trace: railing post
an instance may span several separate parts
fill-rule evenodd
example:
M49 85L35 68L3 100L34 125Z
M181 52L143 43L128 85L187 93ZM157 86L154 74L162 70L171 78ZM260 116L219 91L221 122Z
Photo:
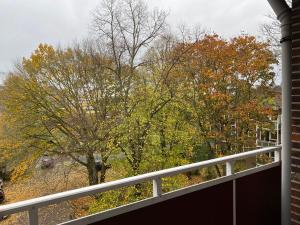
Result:
M161 178L155 178L153 181L153 197L158 197L162 195L162 182Z
M279 162L281 159L281 153L280 149L278 149L274 151L274 162Z
M37 225L39 224L38 219L38 208L34 207L32 207L31 210L27 211L29 212L29 224L32 225Z
M234 172L234 161L230 161L226 162L226 176L232 175Z

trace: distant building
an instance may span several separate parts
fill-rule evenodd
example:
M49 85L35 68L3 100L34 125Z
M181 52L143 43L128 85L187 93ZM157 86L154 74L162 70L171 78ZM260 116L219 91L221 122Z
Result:
M256 131L256 145L257 147L261 147L276 146L281 144L281 139L280 141L281 133L281 88L280 86L276 86L273 90L274 90L275 98L275 109L277 116L273 118L269 118L272 119L272 127L267 128L265 127L261 127L257 126Z

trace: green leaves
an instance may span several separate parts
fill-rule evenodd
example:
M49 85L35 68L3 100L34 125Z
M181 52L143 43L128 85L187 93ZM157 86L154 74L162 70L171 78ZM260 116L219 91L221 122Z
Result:
M136 66L122 62L115 62L113 58L101 53L92 45L86 45L65 49L57 49L42 43L29 59L24 59L17 73L12 74L6 81L0 97L1 104L4 108L3 116L7 134L18 143L17 148L24 143L58 154L68 155L83 165L88 166L85 162L79 160L79 156L88 154L91 159L94 154L99 153L103 163L108 164L111 154L123 153L131 169L128 173L135 175L141 173L175 166L194 161L202 160L241 151L248 147L254 147L256 124L267 125L273 113L274 101L271 91L274 79L272 66L276 61L267 44L257 41L253 36L240 36L227 41L216 35L207 35L196 42L183 44L170 40L155 45L145 56L147 63Z

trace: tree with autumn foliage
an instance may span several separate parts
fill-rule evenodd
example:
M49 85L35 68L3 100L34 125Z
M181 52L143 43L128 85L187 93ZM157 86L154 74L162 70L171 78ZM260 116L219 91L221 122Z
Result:
M2 92L2 103L6 117L15 119L21 132L25 132L28 139L48 144L43 149L55 154L67 156L86 167L90 185L99 183L95 154L100 154L101 160L100 182L104 182L107 168L109 168L108 159L112 151L110 134L118 122L118 110L113 76L107 68L110 62L88 44L63 50L55 49L51 46L41 44L29 58L24 58L16 73L9 77ZM18 80L18 85L13 85L11 80Z
M269 123L269 117L273 114L272 106L265 104L264 99L272 97L270 91L274 84L274 78L273 65L277 62L267 43L259 42L254 36L241 36L228 40L223 39L216 35L207 35L196 43L190 44L193 46L187 55L182 65L181 72L183 78L180 100L185 107L191 127L196 130L200 138L208 147L213 153L214 157L223 156L227 154L243 151L246 147L255 148L256 126L259 123Z
M240 36L227 41L216 35L208 35L192 43L184 43L166 36L162 38L148 50L143 58L144 64L132 67L124 63L119 65L122 73L118 80L114 58L97 50L96 45L87 45L66 49L55 49L48 45L40 45L30 58L24 59L18 70L7 79L1 93L1 102L7 129L18 143L28 143L25 149L35 149L36 158L45 150L58 154L66 155L87 168L90 184L98 183L95 154L100 154L103 166L99 176L102 183L105 179L106 170L109 166L109 158L113 151L121 151L125 155L134 175L151 170L154 165L158 169L182 164L196 159L195 155L204 154L208 157L216 157L238 152L255 147L255 129L257 124L268 124L273 113L272 106L265 100L273 97L270 91L273 85L274 75L271 68L276 61L267 43L257 41L253 36ZM81 155L86 157L86 161L82 160Z
M30 102L24 91L23 87L24 83L21 77L10 74L6 79L3 87L0 91L0 103L2 107L0 119L0 152L1 156L0 165L4 168L11 172L11 179L14 180L24 175L24 174L32 165L32 163L38 159L48 147L47 142L39 140L35 137L43 136L44 133L38 116L33 109L35 108Z
M63 185L62 175L57 176L53 170L42 171L51 174L43 179L56 180L58 190L52 182L49 192L82 186L86 181L90 186L106 181L219 157L256 148L256 128L271 125L274 113L272 104L273 96L274 76L273 67L277 62L269 42L260 41L251 35L241 35L227 40L215 34L207 34L198 28L193 36L183 25L179 35L166 31L167 12L149 9L143 0L103 0L101 6L94 10L92 28L96 38L67 48L56 48L47 44L40 44L30 57L24 58L9 75L0 90L0 167L9 163L14 169L12 175L14 181L19 177L25 177L25 172L30 169L34 170L35 164L45 152L64 160L66 156L71 162L68 172L76 174L69 187L68 177ZM101 194L101 198L90 198L80 210L87 214L86 205L90 207L89 212L94 213L147 197L152 190L152 184L147 182L119 191L113 191ZM163 191L167 192L184 186L193 182L192 172L179 176L163 179ZM205 171L195 171L199 176L197 180L224 175L223 167L216 166ZM23 190L27 191L35 181L34 173L28 173L32 179ZM88 179L84 179L73 166L84 172ZM106 173L110 167L112 173Z
M205 157L216 157L238 152L255 147L256 125L268 124L273 113L272 107L266 99L273 98L270 90L274 84L273 65L277 63L268 43L259 41L253 36L243 35L227 40L215 35L196 35L195 41L188 36L179 38L165 31L167 13L157 10L150 11L145 3L139 0L104 0L100 8L95 10L93 16L93 27L96 38L95 42L88 42L65 49L56 48L42 43L29 58L24 58L16 70L7 79L1 92L0 102L3 107L3 127L1 147L21 149L20 154L30 149L29 155L33 155L37 158L46 151L59 155L68 156L86 168L90 185L99 183L99 175L96 164L96 154L101 156L100 182L104 182L109 164L109 158L113 152L123 155L131 169L130 173L134 175L151 170L153 165L158 169L195 161L200 151L205 151ZM185 31L180 34L185 36Z

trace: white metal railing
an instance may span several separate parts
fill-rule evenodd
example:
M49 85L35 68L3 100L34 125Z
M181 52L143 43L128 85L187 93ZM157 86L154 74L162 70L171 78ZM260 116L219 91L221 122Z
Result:
M19 202L0 206L0 217L26 211L29 213L29 219L30 225L38 225L38 209L42 207L51 205L65 201L75 199L86 196L113 190L120 188L129 186L148 181L153 181L153 198L158 199L163 198L162 183L162 178L172 176L183 173L192 171L210 166L221 164L226 164L226 174L225 178L229 177L230 179L235 180L237 177L234 172L234 165L235 161L257 156L257 155L275 152L274 153L274 162L270 164L280 163L280 158L281 146L270 147L242 153L209 160L173 168L158 171L110 182L68 191L59 193L37 198ZM233 215L235 219L235 209ZM85 224L81 222L80 224Z

